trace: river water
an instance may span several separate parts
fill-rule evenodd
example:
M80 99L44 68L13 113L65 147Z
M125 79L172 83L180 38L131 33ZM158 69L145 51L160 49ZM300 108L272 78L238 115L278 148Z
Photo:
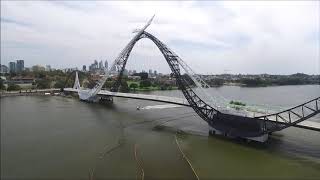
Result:
M320 133L313 131L295 128L290 128L273 134L266 143L245 142L214 136L207 137L208 126L189 108L185 107L157 108L152 109L152 105L159 105L164 103L118 98L114 98L114 103L107 105L86 103L73 98L51 97L11 97L1 98L1 179L17 178L32 179L113 179L117 178L126 179L140 179L143 171L145 179L157 178L162 179L196 179L196 174L201 179L226 179L230 178L245 179L295 178L320 179ZM320 85L315 85L311 86L289 86L250 88L227 86L209 89L209 93L217 97L222 94L224 100L239 100L253 106L262 107L269 107L269 110L281 109L299 104L320 95ZM183 95L178 91L157 91L148 93L179 97ZM151 106L138 112L137 106ZM320 121L319 114L311 121ZM183 156L181 151L185 154L192 167Z

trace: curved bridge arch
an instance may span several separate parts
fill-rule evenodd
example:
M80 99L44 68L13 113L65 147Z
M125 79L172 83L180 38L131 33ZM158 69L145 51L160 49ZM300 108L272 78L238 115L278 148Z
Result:
M210 120L220 112L216 109L204 101L195 93L187 80L181 75L179 65L178 58L180 58L163 43L153 35L145 31L138 37L139 38L130 45L127 51L123 55L122 53L123 61L117 65L122 68L120 68L119 75L117 81L112 85L111 91L118 91L120 84L127 62L129 56L134 46L140 39L145 38L150 39L158 48L164 57L168 64L172 72L175 76L177 80L177 83L190 105L200 117L204 120L209 123Z

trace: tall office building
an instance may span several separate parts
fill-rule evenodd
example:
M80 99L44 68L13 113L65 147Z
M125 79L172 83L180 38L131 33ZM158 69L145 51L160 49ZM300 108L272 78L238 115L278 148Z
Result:
M103 69L103 64L102 59L99 63L99 69Z
M16 63L14 62L9 62L9 72L12 73L16 73Z
M108 62L109 61L105 60L105 68L108 69Z
M94 67L93 65L94 69L98 69L98 61L96 60L94 60Z
M16 67L16 72L20 73L21 72L24 70L24 60L17 60Z
M86 65L83 65L82 71L84 71L85 73L86 69Z

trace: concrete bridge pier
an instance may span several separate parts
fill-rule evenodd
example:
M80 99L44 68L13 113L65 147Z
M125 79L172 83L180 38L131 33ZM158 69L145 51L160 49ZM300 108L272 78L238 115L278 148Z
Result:
M113 102L113 97L111 96L99 96L98 99L99 103L106 104L112 104Z
M215 136L215 135L227 137L233 139L238 137L231 136L227 133L222 132L210 126L209 127L209 136ZM248 141L253 141L262 142L262 143L267 141L268 139L268 134L263 134L263 135L255 137L248 137L242 138L240 139L244 139Z

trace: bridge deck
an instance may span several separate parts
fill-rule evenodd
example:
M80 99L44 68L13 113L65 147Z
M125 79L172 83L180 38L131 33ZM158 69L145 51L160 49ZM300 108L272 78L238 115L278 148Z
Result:
M108 96L136 99L153 101L181 105L190 107L190 106L187 100L181 98L164 96L154 95L138 94L128 93L112 92L104 90L101 90L97 95ZM302 121L296 125L292 125L295 127L307 129L311 130L320 131L320 124L319 122L307 121ZM72 88L65 88L64 91L75 92L77 92L77 90Z

